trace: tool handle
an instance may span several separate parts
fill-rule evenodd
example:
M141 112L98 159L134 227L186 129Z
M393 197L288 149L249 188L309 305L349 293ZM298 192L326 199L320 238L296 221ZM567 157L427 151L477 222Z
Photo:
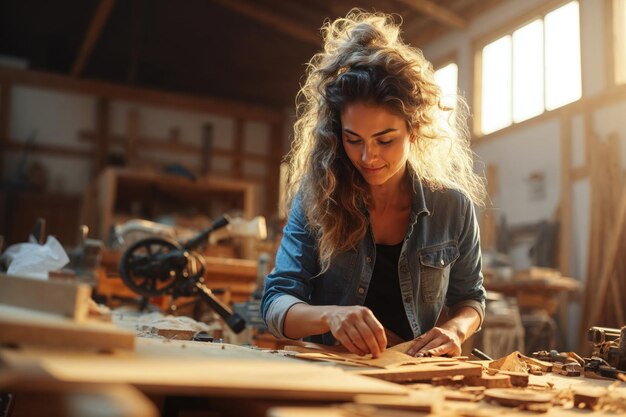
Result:
M235 333L239 333L245 329L246 323L244 319L239 314L235 313L227 306L218 300L210 289L200 282L197 282L195 285L198 289L202 299L208 303L211 308L223 318L226 323Z

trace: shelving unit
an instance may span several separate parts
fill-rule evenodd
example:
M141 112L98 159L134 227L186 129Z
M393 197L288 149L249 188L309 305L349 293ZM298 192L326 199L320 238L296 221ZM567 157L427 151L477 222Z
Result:
M143 172L120 168L107 168L100 174L91 195L95 200L90 207L96 206L96 229L99 238L107 241L112 226L131 217L151 219L161 215L193 210L198 213L213 218L232 210L239 210L245 218L250 219L259 213L256 204L256 188L254 184L246 181L206 177L196 181L172 175L152 172Z

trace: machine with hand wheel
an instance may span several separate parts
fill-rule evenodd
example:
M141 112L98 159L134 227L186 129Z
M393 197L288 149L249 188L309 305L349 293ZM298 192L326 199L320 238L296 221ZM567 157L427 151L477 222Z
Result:
M160 237L150 237L142 239L134 243L126 249L121 258L119 268L122 279L127 286L140 295L147 297L163 295L170 295L174 298L184 296L198 296L220 315L227 325L236 333L243 331L246 326L246 322L241 316L219 301L204 283L204 274L205 270L202 255L196 251L207 242L210 234L229 225L230 221L228 217L222 216L215 221L212 225L185 242L180 243L174 240Z

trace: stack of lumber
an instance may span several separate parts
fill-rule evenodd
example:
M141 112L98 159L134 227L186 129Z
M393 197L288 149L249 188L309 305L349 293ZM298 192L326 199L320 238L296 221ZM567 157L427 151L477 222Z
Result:
M88 285L65 280L41 280L0 274L0 344L16 346L34 346L56 348L107 351L118 349L134 349L135 333L116 328L112 323L90 317L90 305L96 306L91 299L91 289Z
M588 349L588 344L584 337L588 328L594 326L613 327L618 328L626 324L623 301L626 297L626 258L622 255L626 250L626 191L620 158L619 139L618 135L610 135L607 141L595 140L590 148L590 166L591 212L587 276L585 286L580 334L581 336L580 347L582 351Z

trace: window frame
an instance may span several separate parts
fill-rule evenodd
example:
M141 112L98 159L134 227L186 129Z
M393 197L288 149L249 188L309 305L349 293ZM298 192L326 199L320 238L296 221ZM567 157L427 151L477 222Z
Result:
M551 0L537 7L530 12L521 15L485 35L476 38L472 43L473 71L472 77L473 83L472 89L473 93L472 104L473 121L472 126L472 132L473 138L478 139L497 134L512 127L526 124L535 120L542 118L542 116L558 111L562 108L581 101L585 96L584 73L584 68L582 64L584 60L583 41L583 23L582 25L583 15L581 12L581 4L580 0ZM538 19L544 20L546 15L551 12L573 1L577 1L579 6L579 23L581 64L581 85L582 93L579 99L558 108L551 110L546 110L544 101L544 111L536 116L517 122L513 121L508 125L500 129L487 133L483 133L481 124L482 116L482 58L483 48L487 45L507 35L511 36L518 29ZM544 77L545 75L545 61L544 63Z
M617 34L616 19L616 0L604 0L604 21L605 19L604 31L606 66L606 84L608 88L620 87L626 85L626 55L621 58L621 62L623 74L620 75L625 79L621 82L617 81L619 60L617 57L618 36L624 36L622 43L626 45L626 34ZM620 23L626 27L626 18Z

